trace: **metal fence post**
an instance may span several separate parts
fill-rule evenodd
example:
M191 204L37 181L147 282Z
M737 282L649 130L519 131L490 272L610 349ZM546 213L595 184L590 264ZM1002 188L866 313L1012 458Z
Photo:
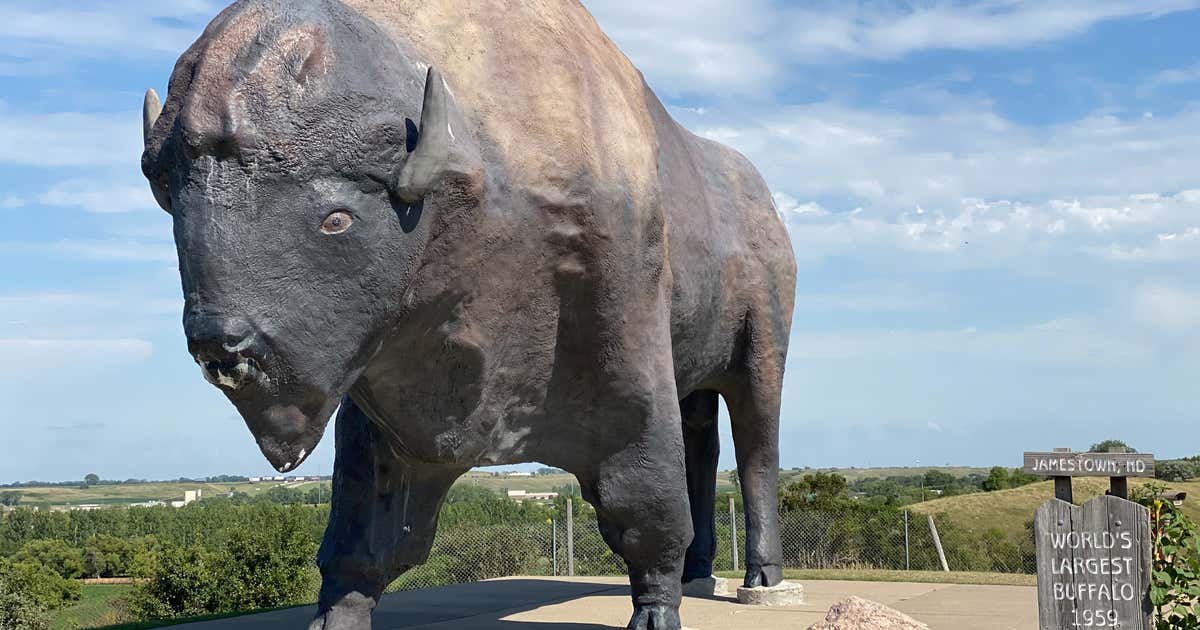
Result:
M910 545L909 522L909 514L908 510L904 510L904 530L905 552L905 564L906 570L911 570L910 561Z
M567 576L575 576L574 532L573 515L573 497L567 496L567 518L566 525L567 547Z
M558 576L558 567L557 563L558 559L557 532L557 514L551 519L552 527L552 576Z
M739 563L738 554L738 543L735 498L731 495L729 499L730 534L731 542L731 556L732 570L737 572Z

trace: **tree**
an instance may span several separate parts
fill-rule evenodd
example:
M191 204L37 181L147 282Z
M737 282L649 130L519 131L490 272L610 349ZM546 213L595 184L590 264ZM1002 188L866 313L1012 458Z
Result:
M15 584L10 584L8 578L0 572L0 630L46 630L49 626L48 621L43 612L43 608L37 605L29 595L23 592Z
M21 493L14 491L7 491L0 494L0 505L11 507L15 507L19 505L22 497Z
M54 571L66 579L73 579L81 577L85 572L83 552L62 540L54 539L35 539L26 543L14 557L17 562L29 562L46 567Z
M1160 463L1156 467L1156 477L1161 480L1176 482L1188 481L1196 476L1196 466L1190 462L1182 460L1174 460Z
M948 489L956 484L956 478L951 474L943 471L935 470L928 470L924 476L924 487L935 489Z
M89 486L97 485L100 481L100 477L94 473L88 473L84 479L85 483Z
M841 474L817 472L804 475L800 480L790 484L781 491L780 502L785 511L792 511L809 506L821 509L832 509L845 498L848 486L847 480Z
M1114 439L1109 439L1091 445L1088 452L1093 453L1125 452L1130 453L1138 452L1123 441Z
M20 595L22 599L30 603L38 610L49 610L56 609L81 598L82 590L79 581L65 579L49 568L33 562L10 562L0 559L0 583L6 584L7 588ZM0 588L2 594L5 588ZM6 627L0 624L0 628Z
M996 466L990 469L988 477L982 484L983 489L989 492L1006 489L1010 487L1010 473L1008 469L1000 466Z

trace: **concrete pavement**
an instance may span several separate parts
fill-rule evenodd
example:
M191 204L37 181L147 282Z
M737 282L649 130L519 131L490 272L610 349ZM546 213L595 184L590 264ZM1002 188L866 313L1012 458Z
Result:
M625 627L632 610L625 578L555 578L517 577L470 584L385 595L375 615L375 630L608 630ZM885 604L928 624L934 630L1037 630L1036 588L1030 587L836 581L804 581L807 604L792 607L761 608L738 605L732 598L712 599L685 598L681 613L685 626L698 630L803 630L822 619L832 603L852 594ZM305 630L316 608L309 606L229 619L187 624L188 630Z

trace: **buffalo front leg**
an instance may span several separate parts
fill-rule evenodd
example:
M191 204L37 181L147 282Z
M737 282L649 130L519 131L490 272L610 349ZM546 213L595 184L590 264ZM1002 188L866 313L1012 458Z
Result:
M635 630L680 630L679 607L682 595L681 577L684 554L694 534L688 502L678 402L669 396L658 405L648 423L647 433L601 463L581 485L587 492L586 498L596 507L600 533L612 550L624 559L628 567L634 611L627 628Z
M336 425L336 454L331 514L318 557L322 578L317 614L309 630L370 630L372 612L387 585L405 571L427 560L436 530L439 510L449 488L463 470L411 463L393 454L378 429L348 397L343 401Z

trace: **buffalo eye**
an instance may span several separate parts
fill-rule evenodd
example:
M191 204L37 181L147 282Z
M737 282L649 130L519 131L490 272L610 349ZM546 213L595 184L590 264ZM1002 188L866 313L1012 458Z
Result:
M349 229L352 222L352 217L348 212L340 210L331 213L323 221L320 228L323 233L332 235L342 233Z

